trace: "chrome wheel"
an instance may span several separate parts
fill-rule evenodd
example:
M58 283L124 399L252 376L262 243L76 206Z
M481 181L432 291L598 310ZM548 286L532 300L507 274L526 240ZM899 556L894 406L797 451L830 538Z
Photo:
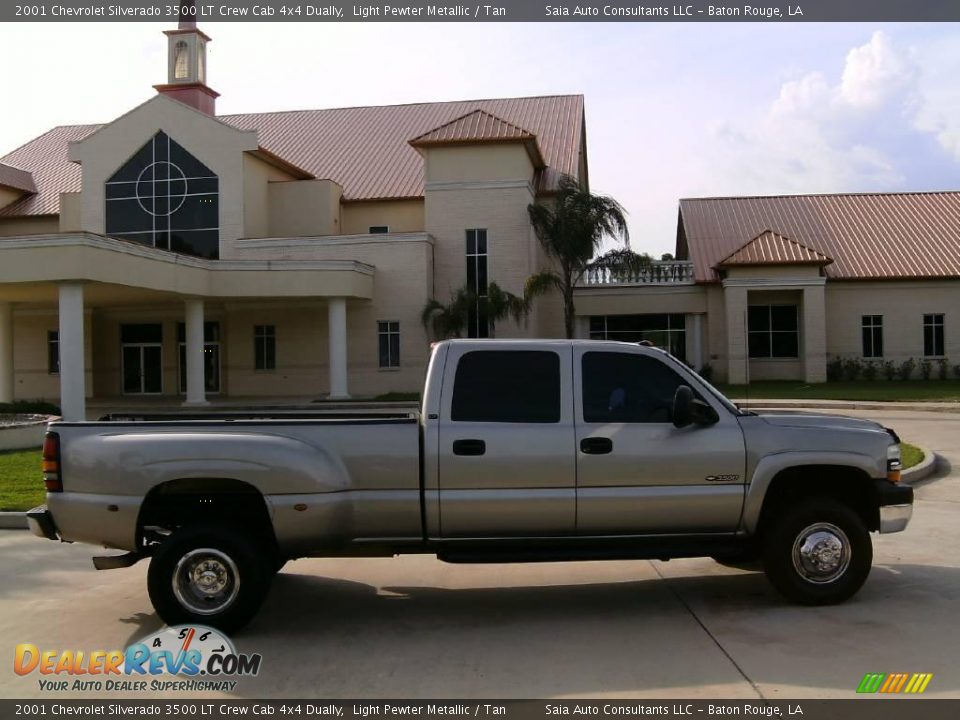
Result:
M212 548L199 548L186 553L177 564L172 581L174 596L183 607L197 614L208 615L223 612L234 602L240 590L240 579L236 564L229 556L220 550Z
M833 582L843 575L850 563L851 555L851 543L842 529L830 523L816 523L805 528L798 534L793 544L792 559L795 570L804 580L816 584L825 584Z

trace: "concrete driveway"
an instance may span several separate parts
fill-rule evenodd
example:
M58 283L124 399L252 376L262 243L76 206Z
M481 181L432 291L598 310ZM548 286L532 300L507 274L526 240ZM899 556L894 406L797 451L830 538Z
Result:
M850 414L873 417L895 428L907 439L937 450L947 459L937 477L918 486L914 521L906 533L875 538L875 567L864 589L850 603L828 608L798 608L783 603L760 574L723 568L708 560L452 566L424 557L359 560L300 560L289 564L279 576L259 617L237 639L239 651L263 653L261 676L241 681L234 694L241 697L415 698L670 697L788 698L851 697L865 672L933 672L926 696L960 697L960 414L875 412ZM0 697L39 696L37 676L18 677L10 669L15 644L29 641L45 649L118 649L160 626L145 593L145 562L126 570L95 572L89 563L92 548L54 544L17 531L2 531L0 541Z

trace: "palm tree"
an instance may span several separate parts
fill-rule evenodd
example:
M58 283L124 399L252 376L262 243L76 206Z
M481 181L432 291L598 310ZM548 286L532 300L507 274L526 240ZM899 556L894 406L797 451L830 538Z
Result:
M461 337L468 324L469 313L479 307L480 311L487 319L490 337L494 337L496 323L508 317L518 323L529 313L529 304L527 300L502 289L495 283L491 282L488 287L486 296L479 297L468 288L461 288L452 293L449 304L445 305L434 299L428 300L421 313L421 320L424 326L436 340Z
M553 204L532 204L528 206L529 218L539 241L548 256L556 262L559 270L545 270L529 277L526 283L525 296L527 300L553 290L559 290L563 299L566 337L572 338L574 333L574 288L589 269L607 269L617 276L636 273L650 267L651 257L632 252L629 248L629 235L624 208L612 197L593 194L568 175L561 179ZM607 236L622 242L627 247L613 249L591 262Z

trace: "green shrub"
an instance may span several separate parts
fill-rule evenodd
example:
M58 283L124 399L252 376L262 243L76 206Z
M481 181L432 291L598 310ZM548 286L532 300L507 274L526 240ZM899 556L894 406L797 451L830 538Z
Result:
M843 372L844 364L842 359L838 357L834 357L827 362L826 371L828 381L840 381L843 377Z
M872 381L876 379L878 374L879 368L877 363L871 360L866 360L862 366L862 373L865 380Z
M891 360L883 361L882 367L885 378L889 381L895 380L897 373L897 367L895 363Z
M932 369L932 365L931 361L925 359L920 361L920 369L921 375L923 380L929 380L931 375Z
M916 366L916 361L911 357L901 363L897 370L897 374L900 380L906 381L910 379Z
M713 372L713 366L709 363L704 363L699 371L699 375L708 382L712 382Z
M12 403L0 403L0 414L26 414L61 415L61 410L57 405L47 402L37 400L31 401L20 400Z
M937 360L938 370L938 378L941 380L946 380L948 377L948 362L946 358L942 358Z
M960 364L953 366L953 373L955 377L955 378L960 379Z
M859 359L853 358L843 360L843 378L849 381L854 381L858 379L862 369L862 365Z

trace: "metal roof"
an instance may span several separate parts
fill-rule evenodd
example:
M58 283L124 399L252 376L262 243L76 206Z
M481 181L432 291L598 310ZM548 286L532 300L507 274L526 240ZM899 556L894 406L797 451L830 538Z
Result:
M718 267L735 265L808 264L825 265L831 263L832 259L817 251L811 249L796 241L769 230L766 230L718 263Z
M479 143L508 143L515 142L523 144L536 168L543 168L545 164L535 134L505 121L500 118L478 109L450 121L411 140L410 144L414 147L446 146Z
M216 119L243 130L257 130L260 148L319 178L334 180L342 186L345 200L404 199L424 196L423 158L408 141L479 109L535 136L546 167L536 175L536 188L539 193L554 191L562 174L578 176L580 147L583 141L583 95L567 95L294 111L220 116ZM57 127L1 158L0 162L9 163L32 173L37 187L37 193L0 210L0 217L59 213L59 193L80 191L80 167L67 159L67 144L95 132L101 125Z
M677 256L694 261L696 280L709 283L720 279L714 267L749 241L769 229L833 260L824 270L828 278L841 279L933 278L960 277L960 192L927 192L923 193L883 193L682 199L680 203Z

